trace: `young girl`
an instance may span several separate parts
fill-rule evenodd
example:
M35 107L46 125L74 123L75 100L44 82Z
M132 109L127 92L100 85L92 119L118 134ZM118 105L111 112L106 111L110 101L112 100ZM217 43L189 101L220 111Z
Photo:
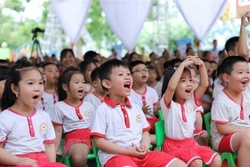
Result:
M3 96L4 103L0 104L3 110L0 115L0 167L6 166L11 167L15 166L22 167L26 166L31 167L64 167L65 165L55 162L56 158L55 145L55 133L50 119L48 114L44 112L38 112L35 108L43 93L44 89L43 81L41 73L37 69L28 62L24 61L19 61L16 65L11 68L9 75L6 81Z
M45 74L46 80L45 86L45 90L42 97L37 106L37 109L40 109L45 111L48 113L50 113L51 109L58 100L57 94L56 91L56 86L58 79L59 75L59 71L57 66L53 63L47 63L43 65L43 69Z
M62 73L58 80L58 92L59 102L55 104L54 108L51 112L50 115L55 128L56 134L56 150L58 150L61 140L63 131L65 134L65 145L63 155L68 155L71 159L74 167L87 167L87 155L91 147L90 132L89 128L90 126L90 119L94 110L94 108L90 103L86 102L83 103L82 100L84 95L85 85L84 77L78 69L71 67Z
M85 91L86 93L90 93L94 92L94 88L91 85L91 74L94 69L97 68L96 61L97 60L86 60L82 62L79 65L81 73L84 75L85 83L86 81Z
M165 124L166 138L163 144L163 151L175 156L180 159L187 163L188 166L193 167L202 167L202 161L206 164L213 167L217 167L221 166L220 156L208 147L198 145L196 141L192 138L194 129L194 125L196 120L196 114L195 109L200 106L199 101L206 89L208 85L208 79L205 66L203 62L199 58L192 56L188 56L187 59L182 62L177 69L173 68L169 68L164 77L163 90L162 88L163 95L160 103L164 116ZM200 79L200 84L193 93L193 88L193 84L190 71L186 68L191 65L199 65Z
M157 78L159 78L157 74L157 72L155 68L156 67L150 66L147 67L149 71L149 76L147 82L148 86L149 86L155 89L159 97L161 97L162 83L158 81L157 82Z

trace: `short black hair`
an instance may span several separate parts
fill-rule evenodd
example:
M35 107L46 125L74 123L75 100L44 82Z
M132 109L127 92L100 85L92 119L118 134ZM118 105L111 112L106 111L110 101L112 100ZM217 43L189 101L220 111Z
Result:
M132 72L132 68L140 64L142 64L146 66L146 62L145 64L144 62L140 60L135 60L137 61L133 61L129 63L129 67L131 74Z
M84 55L83 57L84 61L89 60L95 59L93 58L95 57L99 54L97 52L90 50L91 51L87 51Z
M89 65L92 63L96 66L97 66L96 63L99 62L94 59L88 59L90 60L85 60L80 63L79 66L81 73L85 75L86 73L86 71Z
M98 67L94 69L91 73L91 82L96 81L99 79L99 68Z
M10 68L11 67L5 66L0 66L0 81L5 80L7 79Z
M8 66L9 65L9 61L5 59L0 59L0 64L6 64Z
M236 44L239 40L239 37L237 36L235 36L230 38L226 41L225 45L225 49L227 52L232 51L234 51Z
M69 48L66 48L62 50L60 54L60 60L62 60L67 54L69 52L75 57L73 50Z
M226 58L225 58L222 62L219 69L219 73L222 74L226 73L226 74L230 75L233 69L234 64L236 64L238 62L246 62L247 64L247 60L244 58L240 56L230 56Z
M49 62L47 63L46 63L42 65L43 69L45 69L45 67L49 65L53 65L57 67L58 69L58 67L55 63Z
M109 60L102 64L99 68L99 77L101 81L101 82L106 79L106 80L110 80L110 76L113 68L121 67L128 68L128 65L124 62L120 60L116 59L113 59ZM107 91L107 87L106 89L102 84L103 89L106 91Z

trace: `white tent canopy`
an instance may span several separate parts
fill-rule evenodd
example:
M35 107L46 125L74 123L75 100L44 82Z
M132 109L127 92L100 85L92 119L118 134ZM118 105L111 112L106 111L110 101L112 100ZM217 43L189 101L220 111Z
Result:
M127 1L115 0L99 0L102 8L106 15L109 24L112 30L122 42L125 48L129 49L133 49L135 46L143 25L147 17L149 12L152 5L152 0L131 0ZM193 32L199 40L203 40L206 35L220 16L227 1L228 0L175 0L175 3ZM90 8L92 0L83 0L79 1L65 0L51 0L51 2L57 16L58 16L62 26L65 32L69 38L72 44L76 43L79 40L81 31L88 14L88 9Z

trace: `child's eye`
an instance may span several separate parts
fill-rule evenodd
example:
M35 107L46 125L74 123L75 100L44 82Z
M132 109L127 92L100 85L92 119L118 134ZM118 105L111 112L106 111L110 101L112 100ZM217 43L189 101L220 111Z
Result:
M43 85L45 83L42 81L38 83L40 84L38 85Z
M117 75L119 76L123 76L123 74L121 73L119 74Z
M75 83L78 84L80 82L76 81Z
M250 72L248 71L247 71L248 75Z
M239 71L238 74L242 74L242 71Z
M84 84L85 84L85 81L81 82Z
M28 82L28 85L33 85L33 82Z

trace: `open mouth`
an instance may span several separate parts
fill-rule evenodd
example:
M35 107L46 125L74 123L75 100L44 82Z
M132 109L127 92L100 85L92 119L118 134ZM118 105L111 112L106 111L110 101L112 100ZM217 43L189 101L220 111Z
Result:
M39 98L38 94L37 96L36 94L34 97L33 95L33 99L35 99L35 100Z
M131 84L128 82L124 84L124 87L130 89Z
M78 93L83 93L84 91L83 90L79 90Z
M240 83L244 84L247 84L248 82L249 81L245 80Z
M193 89L186 89L185 92L187 93L191 93L191 90Z
M146 76L142 76L142 79L146 79L147 77Z

